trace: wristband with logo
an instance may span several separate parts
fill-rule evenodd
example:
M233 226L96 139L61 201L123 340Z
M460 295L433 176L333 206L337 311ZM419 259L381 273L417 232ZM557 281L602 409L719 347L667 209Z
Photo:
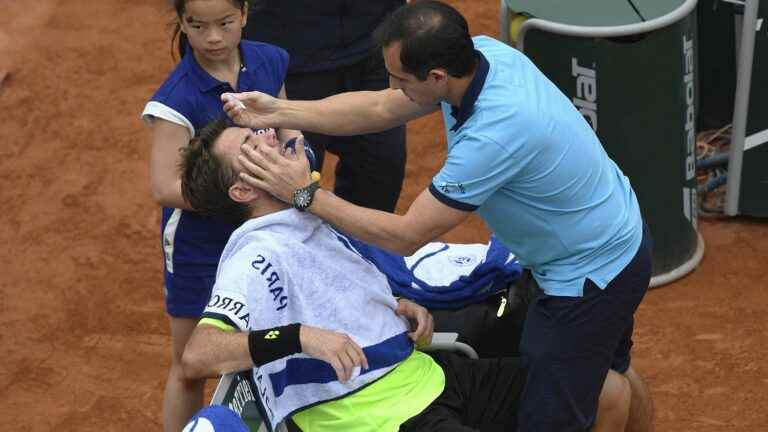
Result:
M278 359L294 354L302 352L299 333L301 325L297 323L296 323L264 330L258 330L249 332L248 339L248 347L253 364L258 367Z

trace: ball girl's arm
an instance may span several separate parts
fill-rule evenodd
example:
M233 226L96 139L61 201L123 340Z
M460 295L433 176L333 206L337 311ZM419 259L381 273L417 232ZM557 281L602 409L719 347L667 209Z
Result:
M179 170L179 165L181 158L180 150L187 145L191 137L188 129L182 126L156 117L150 126L152 146L150 169L152 192L154 200L163 206L188 210L193 209L184 199L181 192L181 182Z

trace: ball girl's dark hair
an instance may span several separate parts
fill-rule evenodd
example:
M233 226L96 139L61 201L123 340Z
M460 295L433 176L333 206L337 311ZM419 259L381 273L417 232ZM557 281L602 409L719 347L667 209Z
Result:
M171 48L172 56L174 46L176 47L179 57L180 58L184 56L188 43L186 36L181 30L178 20L174 20L175 27L171 41ZM172 0L173 6L178 18L181 19L186 9L187 0ZM233 5L243 11L246 12L248 1L246 0L230 0Z

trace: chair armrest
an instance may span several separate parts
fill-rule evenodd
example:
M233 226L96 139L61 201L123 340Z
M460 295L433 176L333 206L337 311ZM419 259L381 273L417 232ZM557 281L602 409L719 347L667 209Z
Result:
M476 351L470 346L462 342L457 341L458 333L446 332L435 332L433 335L432 342L429 346L421 348L424 351L435 351L442 350L456 352L460 353L471 359L478 359L479 357Z

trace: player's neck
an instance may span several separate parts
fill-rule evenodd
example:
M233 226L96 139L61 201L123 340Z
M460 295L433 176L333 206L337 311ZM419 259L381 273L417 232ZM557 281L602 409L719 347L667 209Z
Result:
M260 217L290 208L290 205L274 198L271 197L259 199L257 202L251 204L250 208L251 210L250 215L251 219Z

